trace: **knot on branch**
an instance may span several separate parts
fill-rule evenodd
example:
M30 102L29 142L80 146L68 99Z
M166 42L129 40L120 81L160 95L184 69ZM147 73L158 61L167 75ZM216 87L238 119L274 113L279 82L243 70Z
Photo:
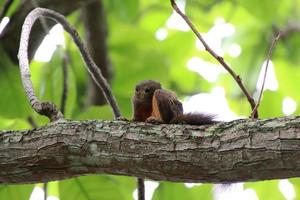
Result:
M34 106L35 110L40 114L48 117L52 122L63 118L63 114L59 111L53 103L49 102L42 102L38 105L40 106Z

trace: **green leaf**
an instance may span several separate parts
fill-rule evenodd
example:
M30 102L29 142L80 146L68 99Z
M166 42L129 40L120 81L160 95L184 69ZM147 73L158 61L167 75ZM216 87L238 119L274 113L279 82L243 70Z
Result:
M292 65L294 64L289 62L285 60L279 59L275 59L274 62L274 66L276 74L277 79L279 84L279 91L282 97L289 97L293 98L296 102L300 103L300 95L299 90L300 76L300 67Z
M6 16L10 16L10 18L12 14L18 9L20 4L20 0L16 0L12 1L12 2L6 14ZM7 1L6 0L2 0L2 2L0 2L0 5L1 11L4 5Z
M265 91L264 91L261 103L258 109L259 113L259 116L262 118L266 118L279 117L283 115L282 110L282 101L283 99L280 93L267 90Z
M109 2L106 2L107 6L108 13L113 13L115 17L124 22L130 22L137 17L137 15L139 7L139 0L115 0L113 1L109 0Z
M300 178L293 178L289 179L289 183L290 182L293 184L295 192L295 199L299 199L300 197Z
M32 128L29 124L27 120L16 118L12 119L8 119L0 117L0 131L1 129L12 130L21 130L28 129Z
M11 63L11 62L2 48L0 48L0 53L1 57L0 62L1 69L0 76L0 89L1 93L0 104L0 116L7 118L21 118L26 117L33 112L27 99L21 81L19 68Z
M59 181L51 181L53 182L48 182L47 185L47 190L48 196L52 196L59 197Z
M134 178L118 176L91 175L93 176L84 176L67 180L61 181L59 183L59 196L60 200L67 200L71 199L82 200L99 200L97 199L106 200L120 200L118 199L127 200L132 200L133 198L132 194L136 186Z
M251 115L251 107L247 99L244 97L240 98L242 97L233 98L228 95L227 101L231 110L239 116L246 116L246 117Z
M271 181L252 182L248 182L244 184L244 188L246 189L249 188L254 189L259 199L268 200L282 200L286 199L284 197L280 191L278 185L279 181L277 180L273 180Z
M144 30L150 31L155 34L158 29L164 27L167 20L170 16L171 12L164 12L168 9L170 11L169 7L162 7L159 5L154 5L146 8L140 12L139 23L140 27Z
M52 101L60 109L63 89L63 83L65 77L67 79L67 96L65 109L65 115L67 118L72 116L72 114L76 105L76 100L77 96L76 85L74 74L72 68L70 67L70 63L67 63L67 75L68 76L64 77L63 70L63 59L65 52L60 46L54 53L52 58L49 63L45 63L33 62L31 67L32 75L32 80L37 92L37 94L41 101Z
M34 185L28 184L26 185L1 185L0 188L0 199L7 200L28 200L34 187Z
M191 199L192 197L192 196L188 191L188 190L184 185L183 183L177 183L165 182L161 182L154 192L152 200L165 200L170 199L174 200Z
M282 0L272 1L274 0L262 0L264 1L257 0L247 1L243 0L239 0L238 3L244 7L250 13L257 18L257 22L260 23L271 24L273 21L273 23L278 22L276 23L281 22L287 18L288 16L287 12L291 9L292 4L288 1Z
M93 106L89 107L86 111L84 111L76 116L75 117L76 120L96 119L113 119L113 115L111 107L108 105L104 105L106 106Z
M199 199L200 196L202 198L200 199L207 200L211 200L215 199L213 197L213 184L200 184L202 185L194 186L193 187L189 189L189 191L192 195L193 198L191 198L195 200Z
M182 183L161 182L160 181L159 187L157 187L153 195L153 196L152 200L167 200L165 199L179 200L184 199L195 200L199 199L200 196L202 200L203 199L208 200L213 199L212 192L212 184L203 184L191 187L192 188L188 188Z

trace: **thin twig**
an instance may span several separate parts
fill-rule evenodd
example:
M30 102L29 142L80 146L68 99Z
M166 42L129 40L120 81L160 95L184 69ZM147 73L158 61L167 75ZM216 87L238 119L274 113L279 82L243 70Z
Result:
M0 23L1 21L5 16L7 12L9 9L9 8L13 2L13 0L7 0L4 5L0 13Z
M66 102L68 94L68 71L69 57L67 53L65 53L63 57L63 61L62 65L63 71L63 89L61 99L61 105L60 109L63 115L64 113L65 115L65 110Z
M40 17L46 17L51 19L61 24L68 33L72 36L73 40L79 49L82 56L87 66L88 71L96 83L102 90L107 100L110 104L115 116L115 118L119 118L121 115L115 99L107 82L103 76L100 70L96 65L87 52L86 48L82 42L77 32L66 20L64 16L54 11L48 9L42 8L36 8L28 14L26 18L22 27L22 31L21 35L19 51L18 55L21 74L22 82L28 99L32 106L35 111L43 115L45 115L52 121L59 119L63 117L62 113L58 110L56 108L54 104L49 102L40 102L36 96L30 78L30 74L28 56L28 47L29 35L32 27L36 20Z
M264 74L263 80L260 92L259 97L255 106L251 114L251 118L255 118L255 113L257 113L258 108L260 104L262 96L264 89L267 73L270 59L274 48L277 41L281 38L282 34L282 32L279 32L275 38L273 38L273 40L269 49L266 62Z
M50 30L49 31L49 27L46 20L44 19L46 18L40 18L39 20L43 29L44 29L45 33L46 33L48 34ZM30 0L31 3L34 8L38 8L39 6L38 2L35 0Z
M144 179L142 178L137 178L138 194L138 200L145 200L145 190Z
M202 36L197 30L193 24L187 16L180 10L175 2L175 0L170 0L173 8L185 21L191 29L201 42L205 48L205 50L209 52L221 65L225 68L234 79L237 83L243 92L251 106L252 109L256 108L255 107L255 102L253 98L249 93L243 84L239 75L236 75L236 74L229 66L224 60L224 58L216 54L206 42L203 38ZM256 112L254 116L257 117L258 117L258 113Z
M48 182L46 182L43 184L44 196L44 200L47 200L48 194Z
M27 119L28 123L34 128L37 128L38 127L36 122L35 121L32 116L29 116Z

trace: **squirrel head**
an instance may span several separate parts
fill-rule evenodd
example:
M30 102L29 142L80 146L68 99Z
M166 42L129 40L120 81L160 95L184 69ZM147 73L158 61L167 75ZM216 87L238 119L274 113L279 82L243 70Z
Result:
M134 97L135 101L146 102L152 103L153 93L154 95L155 90L161 89L161 84L158 82L151 80L145 80L136 85L135 89L135 93Z

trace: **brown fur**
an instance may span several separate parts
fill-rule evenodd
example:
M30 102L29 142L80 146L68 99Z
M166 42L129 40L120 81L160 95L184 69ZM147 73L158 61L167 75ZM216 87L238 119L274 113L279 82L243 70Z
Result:
M216 122L212 119L215 117L211 115L201 114L193 114L191 113L187 114L183 114L183 108L181 103L178 99L175 93L167 90L161 89L161 84L155 81L147 80L148 81L143 81L137 85L135 90L135 94L133 98L133 111L134 115L133 117L133 121L147 122L152 123L164 123L187 124L196 125L211 124Z

